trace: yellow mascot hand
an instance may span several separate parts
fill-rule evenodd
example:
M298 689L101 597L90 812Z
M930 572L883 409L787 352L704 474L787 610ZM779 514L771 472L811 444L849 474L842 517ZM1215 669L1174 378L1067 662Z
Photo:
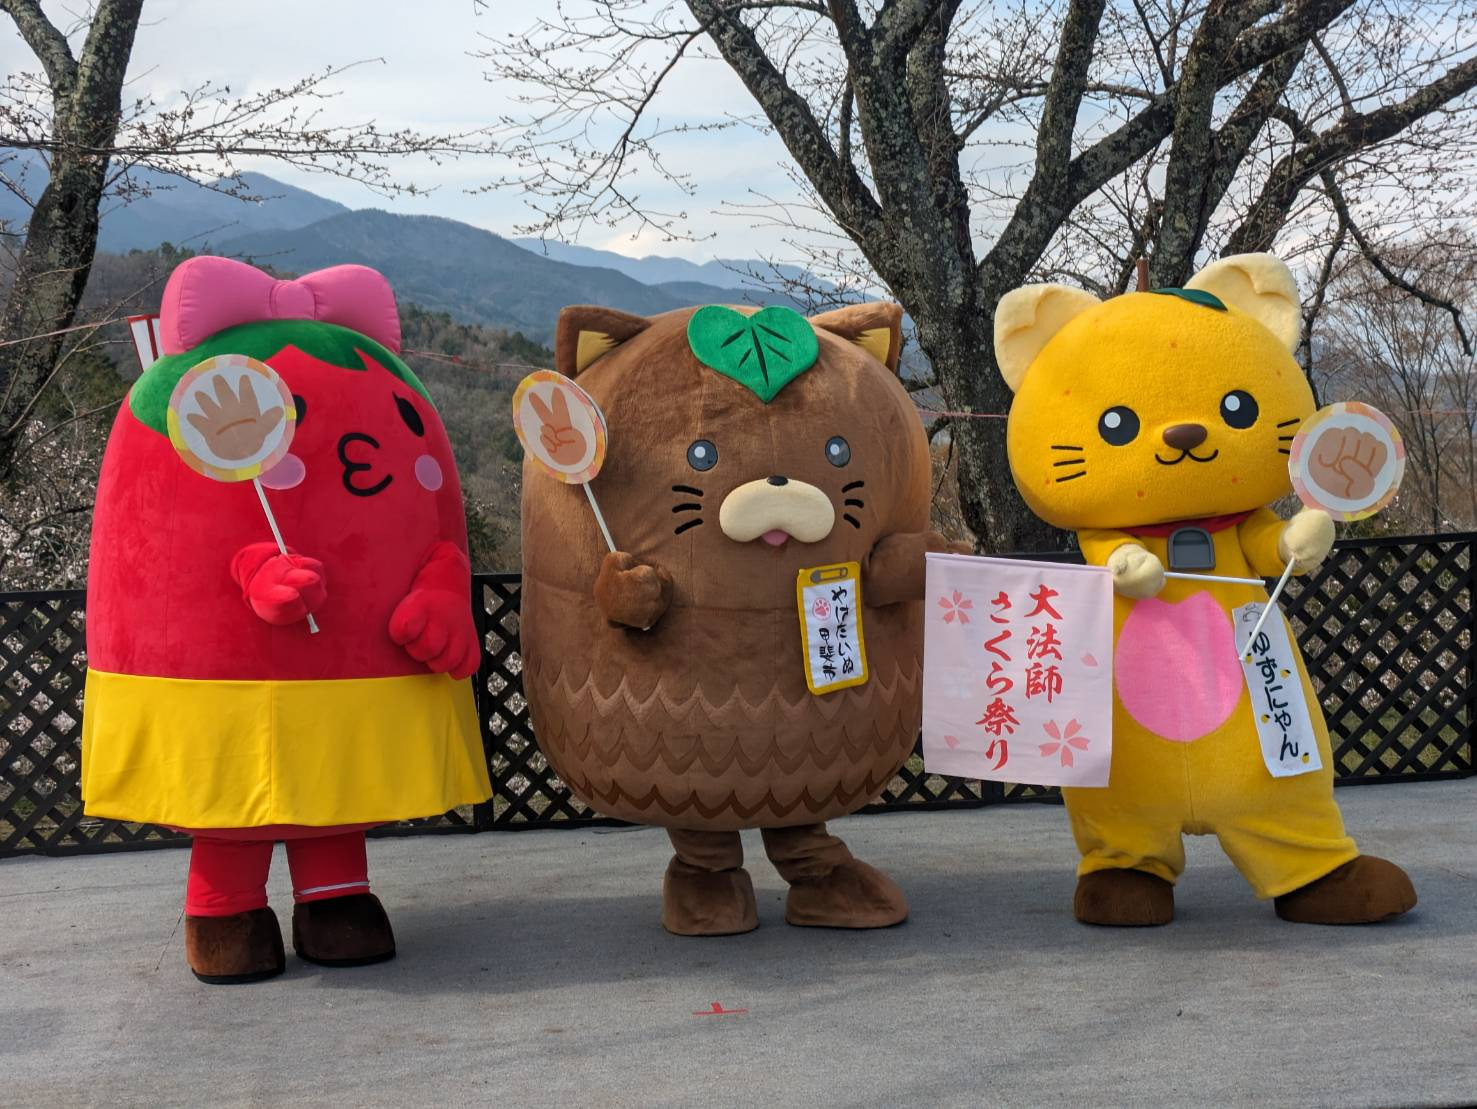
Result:
M1314 568L1328 555L1335 538L1334 524L1328 512L1317 509L1304 509L1292 517L1283 528L1278 543L1278 553L1284 561L1294 561L1296 573L1304 573Z
M1143 547L1134 543L1125 543L1114 550L1108 558L1106 564L1112 575L1115 590L1121 595L1135 599L1145 599L1155 596L1162 590L1165 580L1164 567L1158 558Z

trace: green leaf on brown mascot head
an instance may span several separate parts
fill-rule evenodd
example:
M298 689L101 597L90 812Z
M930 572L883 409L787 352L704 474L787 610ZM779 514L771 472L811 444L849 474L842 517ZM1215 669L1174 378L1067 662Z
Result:
M771 306L749 315L721 306L708 306L700 309L690 318L687 331L689 346L702 364L748 388L767 404L788 384L814 364L819 354L819 341L810 323L791 308Z

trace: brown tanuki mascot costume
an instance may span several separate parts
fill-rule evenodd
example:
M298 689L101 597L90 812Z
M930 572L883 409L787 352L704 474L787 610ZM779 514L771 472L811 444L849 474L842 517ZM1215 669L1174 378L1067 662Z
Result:
M609 423L609 455L593 486L619 552L607 553L585 495L524 464L522 638L525 686L540 747L576 795L605 815L666 827L676 852L663 883L662 925L678 935L723 935L758 926L752 882L743 867L740 829L761 828L766 853L790 886L785 919L795 925L866 928L896 925L908 915L902 890L828 833L824 821L854 811L880 793L913 749L920 721L921 621L925 551L946 549L944 539L928 530L930 457L919 417L897 378L901 310L894 304L864 304L805 319L789 309L687 308L648 319L590 306L562 312L556 338L557 367L593 395ZM817 695L807 685L795 586L801 569L851 561L861 563L862 632L871 675L865 684Z

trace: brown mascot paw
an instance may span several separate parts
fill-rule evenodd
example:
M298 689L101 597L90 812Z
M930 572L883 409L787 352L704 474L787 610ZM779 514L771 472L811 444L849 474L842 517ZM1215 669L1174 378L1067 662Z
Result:
M756 903L751 877L743 867L719 871L703 870L673 857L667 869L663 883L662 925L669 933L688 936L720 936L749 932L758 927Z
M867 929L891 927L906 920L909 911L905 895L891 878L861 860L850 858L838 864L825 877L798 879L792 882L787 900L785 918L788 924L805 927Z
M1126 927L1160 926L1170 923L1174 916L1173 885L1157 876L1133 869L1108 869L1093 872L1079 877L1074 897L1073 910L1077 920L1086 924Z
M198 980L212 984L231 984L257 981L280 975L285 967L285 957L280 927L275 914L269 907L243 913L217 917L185 916L185 946L188 964Z
M595 583L594 592L596 604L611 624L647 631L660 619L671 603L673 583L670 573L662 568L640 563L630 554L623 552L610 552L605 557Z
M377 897L370 892L296 904L293 916L293 947L300 958L319 965L333 967L359 966L390 960L396 953L394 937L387 915Z
M1373 923L1401 915L1415 906L1417 897L1409 876L1397 865L1378 857L1361 855L1315 881L1275 899L1275 911L1280 918L1290 922L1334 925Z

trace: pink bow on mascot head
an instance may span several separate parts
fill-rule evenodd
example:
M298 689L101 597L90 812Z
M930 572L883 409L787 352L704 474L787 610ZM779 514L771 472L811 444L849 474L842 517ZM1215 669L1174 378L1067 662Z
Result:
M340 325L374 339L397 355L401 348L401 328L393 292L384 277L370 267L343 264L311 273L295 280L279 280L245 263L217 256L200 256L182 262L171 274L163 294L159 324L161 349L167 355L187 352L215 334L235 325L270 320L312 320Z

